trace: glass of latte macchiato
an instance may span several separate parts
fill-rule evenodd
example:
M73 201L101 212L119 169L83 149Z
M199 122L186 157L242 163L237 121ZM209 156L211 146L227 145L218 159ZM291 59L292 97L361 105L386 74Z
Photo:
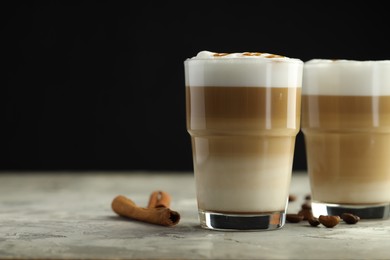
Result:
M390 197L390 61L367 61L314 59L306 62L304 68L302 94L302 129L306 144L308 172L310 180L312 200L312 209L314 216L323 215L340 215L344 213L356 214L361 218L383 219L389 217Z
M300 128L301 90L303 62L301 60L265 53L252 52L234 53L216 53L203 51L184 62L185 73L187 129L191 137L198 208L200 223L203 228L222 230L270 230L280 228L284 225L292 168L295 139Z

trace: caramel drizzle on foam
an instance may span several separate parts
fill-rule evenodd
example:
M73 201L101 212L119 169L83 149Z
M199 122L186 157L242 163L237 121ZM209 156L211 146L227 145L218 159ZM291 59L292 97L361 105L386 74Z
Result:
M245 52L241 55L246 56L261 56L265 53L257 52ZM284 56L273 54L267 54L263 56L266 58L283 58ZM230 54L228 53L214 53L213 56L216 57L222 57Z
M216 57L220 57L228 55L230 53L214 53L213 56Z

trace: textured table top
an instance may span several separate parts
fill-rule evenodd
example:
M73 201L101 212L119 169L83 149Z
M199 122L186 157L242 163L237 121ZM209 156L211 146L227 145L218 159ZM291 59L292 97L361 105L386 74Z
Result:
M354 225L340 224L333 228L312 227L305 221L298 223L287 223L281 230L254 232L225 232L200 229L198 221L193 174L185 172L73 172L31 173L0 173L0 259L390 259L390 220L361 221ZM179 212L182 216L178 225L171 227L164 227L121 218L112 211L111 204L114 197L120 194L127 196L140 206L146 206L151 192L157 190L164 190L172 195L171 209ZM296 195L298 199L289 204L288 212L296 214L309 191L308 180L306 173L295 172L293 176L290 193Z

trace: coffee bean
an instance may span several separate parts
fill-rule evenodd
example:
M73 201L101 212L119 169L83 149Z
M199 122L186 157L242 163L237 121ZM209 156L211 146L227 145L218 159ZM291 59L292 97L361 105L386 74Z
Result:
M330 228L331 228L335 226L340 223L340 218L339 216L335 216L329 215L330 216L320 215L318 219L320 223L324 225L325 227Z
M341 216L342 220L348 224L356 224L360 219L360 217L356 215L349 213L343 213Z
M312 217L308 219L309 224L312 226L314 226L314 227L319 225L320 223L318 219L319 218Z
M298 213L298 215L302 215L303 216L303 220L307 220L312 217L313 217L312 210L310 209L301 209Z
M295 195L291 194L290 194L288 198L288 201L291 202L298 200L297 199L297 197Z
M303 209L307 209L311 210L312 209L311 204L310 202L306 202L302 204L301 207Z
M303 220L304 217L302 215L296 214L286 214L286 220L291 223L297 223Z

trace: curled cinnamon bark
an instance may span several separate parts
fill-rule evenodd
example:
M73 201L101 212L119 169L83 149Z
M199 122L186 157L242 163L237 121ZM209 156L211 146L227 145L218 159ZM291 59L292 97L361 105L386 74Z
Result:
M153 208L164 207L169 208L170 206L170 204L171 198L169 194L163 191L154 191L150 196L150 197L147 208Z
M144 208L138 206L131 200L122 195L118 195L118 196L114 198L111 205L114 212L121 216L149 223L154 224L165 226L171 226L175 225L179 222L180 218L180 214L177 212L172 210L167 207L163 206L159 203L149 202L149 204L154 205L161 205L157 207L150 206L152 207ZM154 202L154 196L152 193L151 198ZM165 201L163 204L167 202Z

